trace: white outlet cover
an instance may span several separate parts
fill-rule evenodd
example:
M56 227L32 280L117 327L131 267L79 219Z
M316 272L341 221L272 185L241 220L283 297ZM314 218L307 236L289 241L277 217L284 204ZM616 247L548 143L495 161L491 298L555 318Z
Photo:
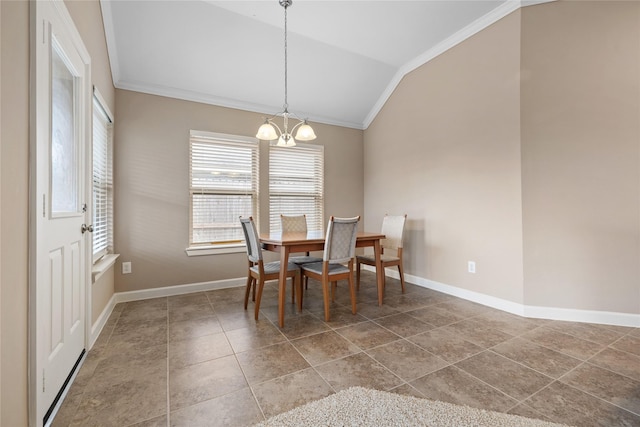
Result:
M476 271L476 263L473 261L469 261L468 264L468 272L471 273L475 273Z

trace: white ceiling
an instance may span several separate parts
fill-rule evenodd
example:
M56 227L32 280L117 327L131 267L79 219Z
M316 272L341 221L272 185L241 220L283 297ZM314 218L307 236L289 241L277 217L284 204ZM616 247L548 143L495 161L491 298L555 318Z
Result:
M334 1L295 0L288 10L288 98L290 112L313 121L363 129L369 125L403 75L519 7L520 0L490 0ZM263 113L270 116L282 110L284 99L284 10L276 0L247 1L143 0L101 0L108 48L115 87Z

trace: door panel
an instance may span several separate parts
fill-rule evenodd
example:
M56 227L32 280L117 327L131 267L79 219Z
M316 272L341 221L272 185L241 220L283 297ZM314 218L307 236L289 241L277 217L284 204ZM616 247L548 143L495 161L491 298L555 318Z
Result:
M46 310L49 314L50 332L49 343L46 347L50 350L46 358L51 359L57 352L59 347L63 345L63 337L64 323L62 307L62 303L64 299L64 279L63 274L64 268L63 264L64 260L63 252L63 248L56 248L49 252L50 269L50 297L51 301Z
M82 241L79 240L70 244L71 278L71 295L68 300L71 305L68 311L70 316L69 323L71 329L71 333L75 333L74 329L80 327L79 323L81 319L81 315L83 311L81 305L83 302L81 298L83 294L82 289L82 274L81 276L83 258L81 253L82 247Z
M33 325L30 358L30 425L42 426L60 392L85 348L87 333L87 297L90 275L89 233L82 233L83 225L92 215L81 207L90 199L86 159L90 156L91 138L91 107L90 58L62 0L47 0L32 2L35 58L32 88L35 125L32 148L35 155L31 164L32 190L32 234L35 238L35 244L31 243L32 281L30 285L30 309Z

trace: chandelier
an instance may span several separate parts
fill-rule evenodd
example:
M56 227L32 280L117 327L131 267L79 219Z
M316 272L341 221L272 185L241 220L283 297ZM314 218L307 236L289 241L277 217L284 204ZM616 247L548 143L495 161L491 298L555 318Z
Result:
M257 139L272 141L277 139L277 146L284 146L291 147L296 145L295 140L305 141L310 141L317 138L311 126L308 124L306 119L302 120L288 111L287 92L287 8L292 5L293 0L279 0L279 4L284 8L284 100L283 111L270 118L266 118L264 123L260 127L256 135ZM280 129L273 120L277 116L283 116L283 129ZM289 119L297 120L298 122L289 131ZM292 134L297 129L295 139Z

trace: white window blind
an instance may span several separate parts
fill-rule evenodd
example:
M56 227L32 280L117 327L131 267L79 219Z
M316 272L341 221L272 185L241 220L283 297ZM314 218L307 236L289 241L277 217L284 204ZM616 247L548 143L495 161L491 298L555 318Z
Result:
M92 144L93 156L93 231L92 235L93 241L93 258L94 262L104 255L113 251L113 191L112 168L112 132L113 126L111 118L96 92L93 101L93 140Z
M240 216L252 216L258 221L258 142L253 138L197 131L190 131L190 172L191 224L190 245L207 244L219 244L241 242L244 238L239 220Z
M324 223L323 217L324 171L324 157L323 146L298 144L294 147L286 147L270 146L269 175L269 186L270 228L271 232L280 230L280 214L293 215L306 214L308 231L323 231Z

